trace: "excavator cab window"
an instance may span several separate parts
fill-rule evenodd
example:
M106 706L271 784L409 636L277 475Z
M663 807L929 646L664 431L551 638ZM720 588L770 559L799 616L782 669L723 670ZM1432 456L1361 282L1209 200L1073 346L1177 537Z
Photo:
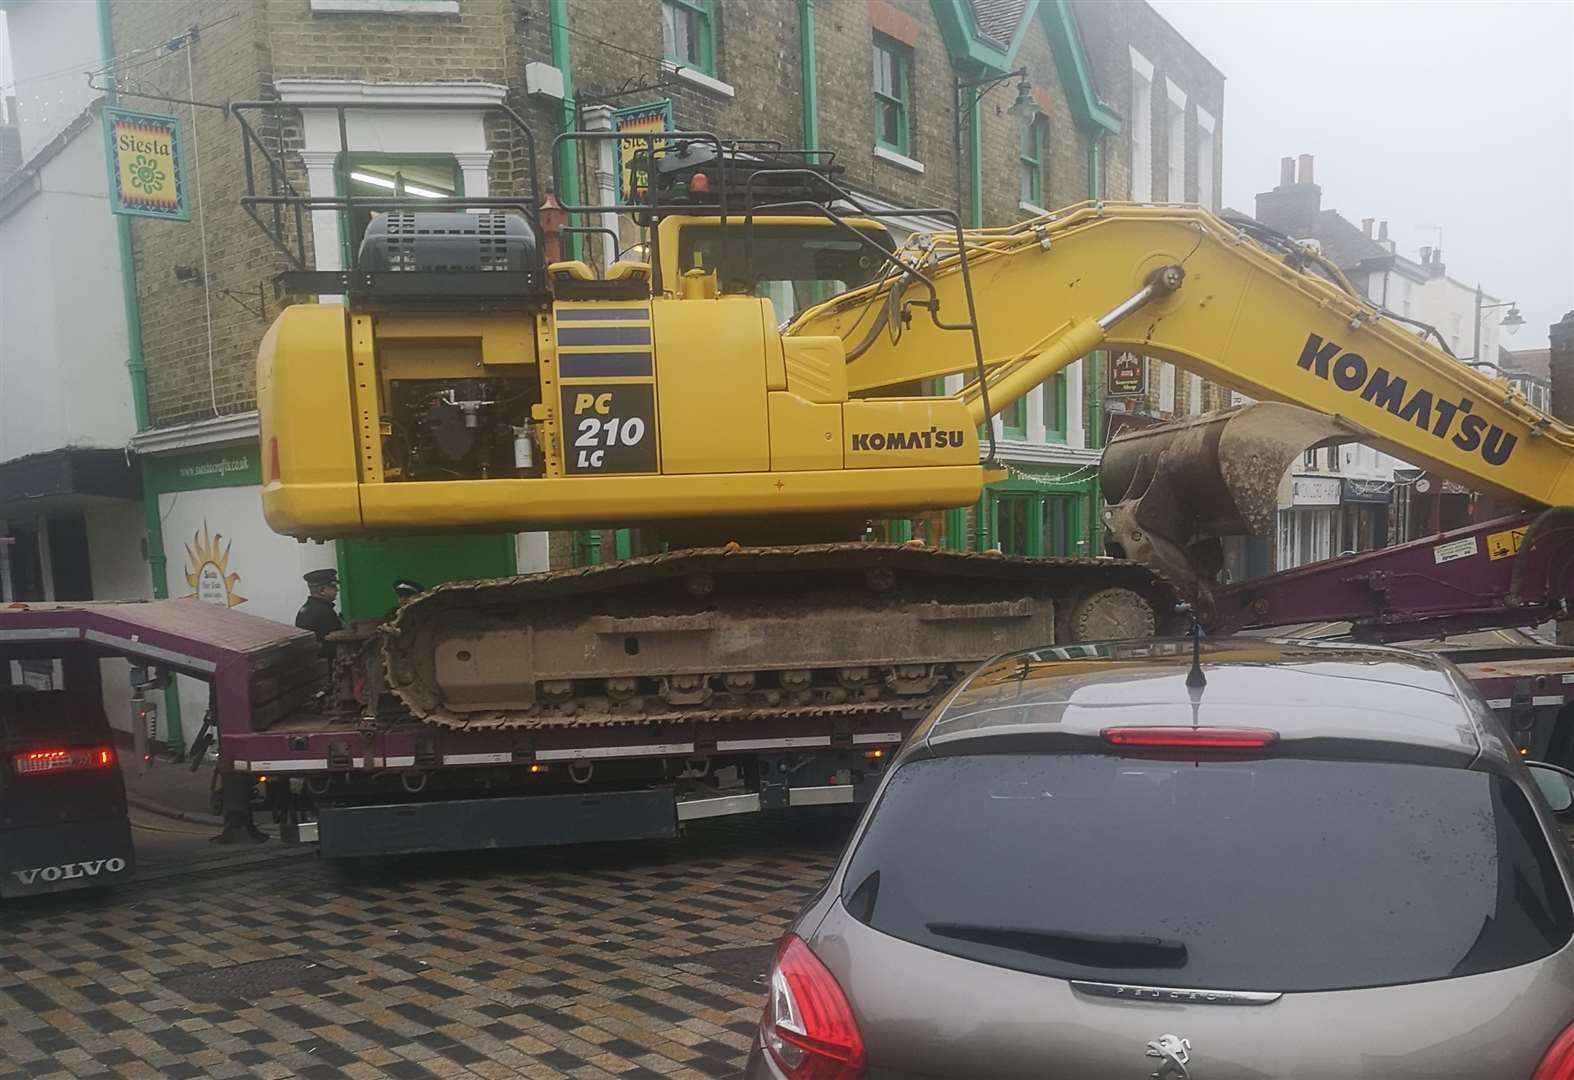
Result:
M869 283L884 265L878 254L836 226L819 220L807 220L802 224L756 226L754 230L751 274L755 295L772 299L777 317L784 322L799 312L833 295ZM680 231L679 265L686 270L697 265L707 268L718 266L722 247L720 226L689 224ZM728 236L729 258L735 263L742 263L743 229L734 225ZM889 249L895 246L884 228L865 229L871 239Z

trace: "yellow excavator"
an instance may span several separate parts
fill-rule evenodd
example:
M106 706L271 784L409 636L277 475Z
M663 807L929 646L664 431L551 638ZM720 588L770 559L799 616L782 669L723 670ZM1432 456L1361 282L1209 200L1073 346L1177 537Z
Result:
M544 262L538 220L481 205L443 213L379 203L353 271L297 275L294 292L347 294L347 303L294 303L268 330L258 361L266 518L275 531L301 538L642 525L663 550L613 564L439 587L408 605L375 636L365 677L425 724L471 730L668 724L697 719L759 724L804 716L915 716L976 661L1011 648L1153 635L1181 628L1178 601L1213 614L1219 537L1269 529L1283 472L1308 445L1360 441L1477 490L1515 499L1528 510L1574 506L1574 433L1375 306L1315 252L1246 220L1226 220L1197 208L1090 202L1004 228L915 234L899 246L825 163L700 134L669 133L645 159L642 202L570 210L634 215L648 242L598 275L583 261ZM1135 432L1110 443L1102 465L1106 557L1036 559L857 541L866 521L973 505L998 468L991 417L1095 349L1126 350L1166 361L1256 399L1257 405ZM1526 604L1542 615L1563 603L1559 577Z

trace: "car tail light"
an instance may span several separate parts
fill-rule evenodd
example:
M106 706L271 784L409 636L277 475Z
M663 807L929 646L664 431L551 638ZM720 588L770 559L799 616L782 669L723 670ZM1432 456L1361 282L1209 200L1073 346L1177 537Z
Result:
M1102 733L1104 740L1112 745L1137 748L1168 750L1252 750L1271 746L1279 736L1274 730L1255 728L1190 727L1152 727L1106 727Z
M855 1080L863 1075L866 1062L865 1048L848 1000L832 974L798 936L789 934L781 940L771 974L769 997L762 1020L762 1043L773 1064L791 1080Z
M1544 1054L1531 1080L1574 1080L1574 1023L1561 1033Z
M18 775L24 775L94 770L112 766L115 761L114 751L107 747L36 750L13 754L13 768Z

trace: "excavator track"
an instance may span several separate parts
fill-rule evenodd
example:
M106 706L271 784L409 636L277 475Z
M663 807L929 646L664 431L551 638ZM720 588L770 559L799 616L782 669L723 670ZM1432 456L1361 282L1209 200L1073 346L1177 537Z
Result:
M413 716L440 727L471 730L536 729L841 716L919 715L976 663L1007 650L1168 633L1177 629L1177 591L1171 584L1137 563L1114 559L1031 558L934 550L917 545L848 543L785 547L692 549L521 577L443 585L410 603L378 635L387 687Z

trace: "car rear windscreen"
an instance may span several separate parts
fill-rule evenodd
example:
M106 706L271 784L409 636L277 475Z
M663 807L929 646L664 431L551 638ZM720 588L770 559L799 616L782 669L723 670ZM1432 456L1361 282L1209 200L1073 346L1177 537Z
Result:
M1145 985L1264 991L1316 991L1425 981L1507 968L1548 955L1569 942L1572 912L1554 858L1529 802L1511 781L1482 772L1415 764L1338 760L1156 761L1097 755L976 755L912 761L893 774L849 863L841 899L856 919L895 937L980 962L1052 976Z

